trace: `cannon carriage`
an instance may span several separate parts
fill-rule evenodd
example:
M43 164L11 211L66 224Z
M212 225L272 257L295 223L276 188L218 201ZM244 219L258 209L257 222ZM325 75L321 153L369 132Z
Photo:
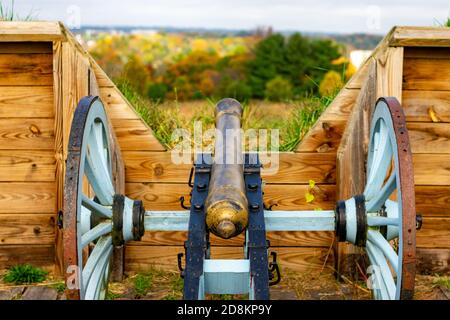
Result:
M104 106L98 97L89 96L82 99L75 112L70 135L64 193L64 222L65 267L68 284L67 296L71 298L95 299L104 297L115 247L119 248L131 240L139 241L146 230L169 231L189 231L185 244L185 266L181 267L183 254L177 256L184 281L184 299L203 299L208 294L248 294L250 299L269 299L269 285L280 282L280 272L275 258L269 265L269 244L265 231L335 231L338 241L346 241L365 249L371 264L373 296L378 299L411 299L414 291L415 265L415 241L416 219L412 158L403 110L395 98L380 98L376 103L371 123L366 185L363 194L337 201L335 211L266 211L264 207L260 162L257 153L242 154L240 134L233 134L237 139L229 139L227 131L239 131L242 108L235 99L223 99L216 105L216 126L222 138L216 138L214 154L199 154L194 170L189 213L168 211L146 212L141 202L116 193L113 148L113 134L110 130ZM245 233L242 259L211 259L209 237L211 232L225 239Z

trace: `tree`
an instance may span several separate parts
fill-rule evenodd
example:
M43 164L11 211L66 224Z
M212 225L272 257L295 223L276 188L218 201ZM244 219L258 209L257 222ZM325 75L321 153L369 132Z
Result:
M323 79L320 84L319 88L319 92L321 96L326 97L333 96L336 92L342 88L344 84L340 75L338 72L331 70L326 73Z
M253 96L257 98L263 98L267 82L277 76L283 69L285 65L285 38L280 34L274 34L261 41L255 46L254 53L254 59L248 63L248 81L253 93Z
M292 89L292 85L289 80L285 79L281 76L277 76L266 83L265 96L268 99L274 101L283 101L291 99L293 94Z

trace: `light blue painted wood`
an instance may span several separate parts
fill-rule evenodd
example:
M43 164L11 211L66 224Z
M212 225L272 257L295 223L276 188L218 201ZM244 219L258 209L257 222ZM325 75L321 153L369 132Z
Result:
M83 194L82 197L82 205L93 212L95 214L101 217L112 219L112 208L108 206L104 206L98 203L93 201Z
M334 211L264 211L266 227L266 231L335 231L335 215ZM189 211L147 211L145 215L145 229L148 231L188 231Z
M112 229L112 226L111 221L106 221L108 222L103 222L97 225L84 234L82 235L81 239L82 239L81 243L81 247L83 247L83 248L91 242L106 234L110 233Z
M246 259L238 260L231 260L217 259L213 260L207 258L204 262L204 283L205 293L210 294L248 294L250 285L250 261Z

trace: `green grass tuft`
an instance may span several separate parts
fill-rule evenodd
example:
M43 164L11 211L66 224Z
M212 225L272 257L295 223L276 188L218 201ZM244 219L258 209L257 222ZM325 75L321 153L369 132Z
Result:
M450 278L446 277L444 277L436 275L434 280L433 281L433 285L436 286L441 286L445 288L449 291L450 291Z
M54 284L53 283L50 287L54 288L59 294L65 293L64 292L66 288L65 283L63 282L59 282Z
M47 271L41 269L28 264L24 264L20 265L17 265L10 268L7 272L3 279L7 283L13 283L18 285L23 284L28 284L42 282L46 280L48 273Z
M137 274L135 278L134 279L134 291L135 295L137 298L141 298L145 296L149 291L152 285L152 275L153 274L149 273L142 274Z

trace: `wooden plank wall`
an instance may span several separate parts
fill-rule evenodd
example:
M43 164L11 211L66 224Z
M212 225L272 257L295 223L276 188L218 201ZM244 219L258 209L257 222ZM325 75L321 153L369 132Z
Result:
M412 143L416 190L416 211L424 216L423 228L417 232L417 245L419 256L418 263L419 269L425 272L443 272L450 273L450 138L450 47L436 48L423 47L419 48L405 47L404 52L402 91L403 106L407 116L407 125Z
M54 153L55 139L55 131L54 126L55 118L53 84L53 65L52 42L29 42L13 43L3 42L0 46L0 227L0 267L4 268L19 263L29 262L51 269L54 263L55 245L56 198L57 198L55 179L56 162Z

